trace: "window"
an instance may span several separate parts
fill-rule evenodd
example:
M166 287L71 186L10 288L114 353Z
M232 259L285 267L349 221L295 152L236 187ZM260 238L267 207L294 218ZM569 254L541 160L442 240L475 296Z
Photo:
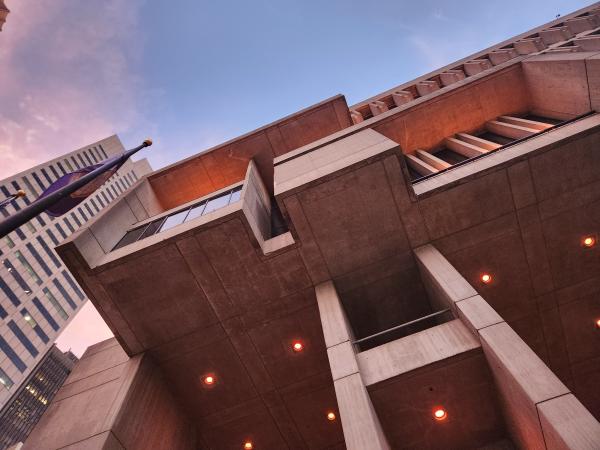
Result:
M1 276L0 278L0 289L6 296L10 300L12 304L16 306L20 304L20 302L18 298ZM7 314L4 308L0 305L0 318L6 318Z
M29 192L27 193L30 195L36 198L40 196L39 195L37 191L26 176L23 176L22 179L25 185Z
M94 215L93 211L92 210L88 204L87 203L84 205L90 216L91 217L95 216Z
M187 209L172 215L168 216L160 228L160 232L165 231L171 228L184 222L185 217L186 217L189 210Z
M78 162L74 156L71 157L71 158L74 164L78 171L79 169L80 171L81 167Z
M96 212L100 212L99 208L98 207L93 198L90 198L90 202L96 211Z
M61 263L52 251L48 246L41 236L37 236L36 239L47 255L51 260L56 267L59 268L61 267Z
M31 290L29 286L21 276L16 269L8 259L4 259L3 263L7 270L13 277L17 283L25 293L30 294ZM20 304L20 302L16 296L14 296L14 300L10 295L7 295L12 302L15 306Z
M115 198L118 198L119 196L119 192L118 194L116 187L115 189L115 185L112 185L110 186L114 193Z
M7 356L13 363L22 374L26 370L26 366L23 362L17 355L12 348L4 339L5 338L0 337L0 348Z
M35 248L31 243L27 243L26 246L34 258L42 268L42 270L47 274L45 275L51 276L52 274L51 270L50 270L45 261L41 257Z
M82 154L77 154L77 158L78 156L80 163L81 161L81 167L85 168L86 166L86 164L81 155Z
M73 167L69 161L70 160L66 159L64 161L69 171L69 172L73 172L74 171Z
M14 384L12 380L10 378L1 368L0 371L0 384L4 385L6 389L10 389Z
M129 244L137 241L144 232L147 226L143 226L132 230L128 231L125 235L116 245L112 250L115 250Z
M201 216L203 213L206 206L206 202L202 202L202 203L192 208L189 213L185 220L186 222L194 219Z
M56 228L64 240L65 238L66 240L67 236L66 234L60 225L61 224L57 224L59 223L55 224Z
M242 190L241 186L238 188L233 190L231 197L229 201L229 204L235 203L241 199L241 194Z
M55 246L57 246L59 245L59 241L58 240L49 228L46 232ZM41 237L38 237L38 241L40 238Z
M58 172L56 170L52 165L49 165L49 168L53 174L56 178L56 179L60 178L60 176Z
M105 201L107 205L110 204L110 201L107 196L105 192L103 191L102 190L101 194Z
M47 344L49 340L48 337L33 317L26 308L21 309L21 314L25 323L31 327L42 341L45 344Z
M15 192L20 190L21 188L21 187L16 181L12 181L11 184L13 187L15 191ZM29 195L22 197L21 198L24 202L27 206L28 205L31 203ZM28 194L30 193L26 191L26 194Z
M53 278L53 283L63 297L67 302L69 305L73 310L77 309L77 306L71 297L58 280L59 279Z
M49 185L52 184L52 180L45 169L43 168L40 169L40 170L44 176L46 180L49 184Z
M4 237L4 239L6 243L9 248L14 248L15 246L15 244L13 240L8 235Z
M102 209L103 207L104 209L105 205L100 196L98 195L95 196L95 197L98 202L101 206Z
M92 149L88 149L88 151L90 154L92 158L96 164L99 162L97 158Z
M73 233L75 232L75 230L66 216L63 220L65 224L72 234Z
M13 333L21 343L28 351L35 358L39 353L37 349L13 320L10 320L7 325Z
M63 269L62 274L63 276L67 282L76 294L80 299L80 300L84 300L85 296L73 279L69 273Z
M31 222L27 222L26 225L28 229L32 234L36 232L37 231L35 227Z
M224 207L228 205L230 196L228 192L228 194L217 197L212 199L208 201L205 210L203 211L203 215L207 214L216 210Z
M42 314L54 331L58 331L59 327L55 320L52 317L48 311L37 297L34 297L32 301L32 302L36 307L41 314Z
M68 315L62 307L58 301L50 291L47 287L43 288L43 292L47 298L53 306L57 312L64 320L68 319Z
M82 217L84 221L87 221L88 219L86 215L81 207L76 208Z
M65 174L66 176L67 172L64 168L64 166L60 163L62 162L58 162L56 163L58 167L61 171L64 176Z
M15 255L19 261L37 284L41 286L42 282L38 274L28 262L21 252L18 249L15 253Z
M104 158L108 158L108 157L105 151L102 146L103 145L99 145L99 148L102 153L104 157Z
M71 212L70 214L73 220L77 225L79 227L81 227L81 223L74 212Z
M83 151L83 155L88 163L90 167L91 166L93 165L93 163L85 151Z
M112 202L113 199L114 201L115 196L114 198L113 194L110 189L107 189L107 192Z
M42 182L41 180L35 172L34 172L31 174L34 179L36 182L40 187L42 191L45 191L46 187L45 186Z

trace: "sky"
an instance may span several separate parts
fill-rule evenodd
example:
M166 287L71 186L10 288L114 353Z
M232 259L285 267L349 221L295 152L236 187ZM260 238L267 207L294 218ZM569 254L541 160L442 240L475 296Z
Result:
M144 138L151 137L155 145L140 153L157 169L249 131L341 92L351 105L449 63L591 3L575 0L434 1L280 0L229 1L179 0L168 2L152 0L4 0L11 12L0 36L0 179L116 133L127 149L139 145ZM89 302L58 339L60 348L72 348L78 355L89 345L111 335Z

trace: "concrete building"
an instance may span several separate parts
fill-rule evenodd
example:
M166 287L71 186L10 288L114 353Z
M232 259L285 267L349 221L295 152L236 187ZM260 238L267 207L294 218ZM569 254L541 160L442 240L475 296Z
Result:
M600 243L600 11L595 4L350 107L340 95L139 179L131 190L58 247L59 254L116 335L114 339L90 347L26 443L25 449L390 449L600 449Z
M10 446L25 441L28 435L39 420L73 368L78 359L73 353L61 351L53 345L19 390L0 412L0 448L5 449Z
M145 159L137 162L128 161L104 186L77 207L60 218L55 218L43 214L0 240L0 378L0 408L4 406L45 355L61 332L88 299L53 249L115 201L140 177L152 171ZM123 151L123 146L116 135L105 139L0 181L0 201L20 189L26 190L27 195L14 201L8 206L0 209L4 217L14 213L33 201L53 182L66 173L98 163Z

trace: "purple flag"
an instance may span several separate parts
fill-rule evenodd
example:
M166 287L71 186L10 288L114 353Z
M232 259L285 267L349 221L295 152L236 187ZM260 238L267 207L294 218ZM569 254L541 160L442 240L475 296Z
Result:
M118 165L106 171L87 184L68 196L63 198L54 204L45 211L49 216L58 217L64 214L82 202L95 191L119 169L122 164ZM103 166L112 163L123 155L119 155L105 161L101 164L93 165L67 174L61 177L49 186L41 195L38 200L68 185L74 181Z

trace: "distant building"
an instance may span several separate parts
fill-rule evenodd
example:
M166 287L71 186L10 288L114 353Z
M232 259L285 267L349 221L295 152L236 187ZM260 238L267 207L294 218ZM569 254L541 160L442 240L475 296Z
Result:
M341 94L148 175L91 223L57 247L58 253L110 326L115 338L90 347L25 444L24 449L281 450L285 449L414 450L600 449L600 31L600 5L596 4L483 50L350 107ZM482 17L471 26L488 27L490 18ZM390 58L402 59L390 42ZM370 31L365 24L352 40Z
M0 412L0 449L4 449L9 446L20 442L24 442L30 432L37 423L53 398L68 376L78 359L71 351L63 352L53 345L38 365L32 372L24 384L13 396Z
M2 31L2 28L10 11L6 6L4 0L0 0L0 31Z
M144 159L136 162L129 160L99 189L83 202L63 216L55 218L43 213L0 240L0 408L4 405L43 357L59 335L88 299L53 249L62 241L90 221L94 221L100 212L114 202L151 169L146 159ZM21 188L27 195L14 201L5 208L0 208L0 220L20 210L32 202L59 177L84 167L98 164L125 151L117 136L112 136L71 152L0 181L0 201Z

